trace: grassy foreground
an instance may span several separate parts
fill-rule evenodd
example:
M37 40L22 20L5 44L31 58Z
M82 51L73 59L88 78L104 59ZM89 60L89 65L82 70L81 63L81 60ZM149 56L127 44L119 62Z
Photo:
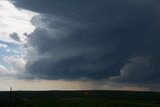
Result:
M154 92L138 92L120 91L16 91L11 93L13 94L10 97L10 92L0 92L0 107L160 107L160 93ZM11 101L10 99L11 97Z

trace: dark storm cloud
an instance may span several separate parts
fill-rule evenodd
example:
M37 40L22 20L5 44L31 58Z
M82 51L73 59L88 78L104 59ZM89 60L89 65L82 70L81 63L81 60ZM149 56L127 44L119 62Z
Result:
M22 41L20 39L20 37L17 33L13 32L14 33L10 34L10 37L14 40L18 42Z
M91 33L91 34L87 31L82 31L87 33L83 36L79 31L69 35L64 34L55 38L53 37L48 36L51 35L47 30L43 29L37 28L30 36L28 39L28 43L37 49L38 53L38 54L47 56L45 58L41 58L36 61L32 63L28 63L27 68L33 74L37 72L37 74L51 79L70 79L83 78L100 79L105 78L119 74L118 73L118 71L112 72L113 67L112 69L109 65L116 65L115 61L111 61L114 58L110 59L109 57L112 53L116 51L114 40L111 41L104 37L102 38L98 38L95 34ZM45 72L39 72L38 68L42 68L41 67L45 69L41 70ZM107 60L105 59L110 60L110 61L105 61ZM85 37L88 36L87 38Z
M33 17L31 21L33 25L37 27L35 31L31 34L27 36L29 36L27 45L35 48L39 56L35 61L29 60L26 66L28 72L40 78L53 79L77 79L81 78L96 79L104 79L112 77L116 77L112 80L116 81L137 83L152 82L160 82L160 75L159 68L160 60L159 56L160 52L159 45L160 47L160 34L159 30L160 26L160 16L159 8L160 10L160 5L158 0L86 0L81 0L77 1L73 0L58 0L12 0L17 7L26 9L34 11L41 13L41 15Z

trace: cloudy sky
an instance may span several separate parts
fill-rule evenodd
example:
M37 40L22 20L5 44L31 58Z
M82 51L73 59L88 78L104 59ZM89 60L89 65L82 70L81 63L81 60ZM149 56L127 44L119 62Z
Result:
M83 89L96 90L123 90L160 91L160 35L160 0L78 0L80 1L71 0L0 0L0 90L8 90L11 86L16 90L79 90Z

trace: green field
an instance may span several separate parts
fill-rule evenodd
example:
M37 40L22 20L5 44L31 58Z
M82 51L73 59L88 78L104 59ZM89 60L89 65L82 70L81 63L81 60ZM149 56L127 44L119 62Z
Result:
M0 92L0 107L160 107L160 93L156 92L141 92L121 91L13 91L11 97L11 101L10 98L10 92Z

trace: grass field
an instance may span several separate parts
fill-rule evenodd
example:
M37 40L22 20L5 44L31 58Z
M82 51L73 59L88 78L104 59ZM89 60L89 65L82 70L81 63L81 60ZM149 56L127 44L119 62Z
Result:
M156 92L141 92L121 91L13 91L11 97L11 102L10 99L10 92L0 92L0 107L160 107L160 93Z

